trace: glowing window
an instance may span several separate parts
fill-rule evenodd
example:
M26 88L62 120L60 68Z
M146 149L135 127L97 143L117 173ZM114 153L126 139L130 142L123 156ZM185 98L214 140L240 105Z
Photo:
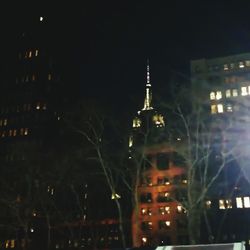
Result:
M5 126L7 126L7 119L4 119L3 124Z
M250 208L250 197L245 197L243 198L244 202L244 207L246 208Z
M228 64L224 64L224 71L226 71L230 68L228 68Z
M153 119L154 124L158 127L162 127L165 126L164 119L162 115L158 114L157 114L155 115L154 115L152 119Z
M240 61L242 62L239 62L239 68L244 68L245 67L244 62Z
M223 113L224 112L223 107L223 105L222 104L218 104L217 107L218 113Z
M29 53L28 57L31 58L32 56L32 51L29 51Z
M132 147L133 145L133 138L132 134L129 138L129 147Z
M12 136L13 132L12 130L9 130L9 136Z
M226 107L226 111L229 112L233 112L232 104L227 104Z
M245 64L248 68L250 65L250 60L246 60L245 63Z
M17 130L15 128L13 131L13 136L16 136L17 134Z
M205 204L206 204L206 208L209 208L207 209L211 208L211 201L209 200L207 200Z
M213 114L217 113L217 106L215 105L211 105L211 113Z
M147 237L142 237L142 244L145 245L148 241Z
M35 56L38 56L38 50L36 48L35 52Z
M222 98L222 92L220 91L216 91L216 99L219 100Z
M43 17L42 16L39 18L40 22L44 21L43 20Z
M160 220L159 223L159 229L168 229L170 226L171 222L170 221Z
M232 96L237 97L238 95L238 90L237 89L233 89L232 92Z
M215 92L210 92L210 100L215 100Z
M15 248L15 240L13 238L10 242L10 248Z
M24 131L24 135L28 135L28 128L25 128Z
M239 208L243 208L243 202L241 197L236 197L236 207Z
M177 212L180 213L182 212L182 207L183 206L179 205L177 207Z
M52 78L51 74L48 74L48 80L51 80Z
M163 206L159 207L159 213L162 215L171 213L170 212L170 207L168 206Z
M151 216L152 215L152 211L151 208L142 208L141 211L142 216L143 215L147 215Z
M152 225L154 224L150 221L143 221L141 224L141 229L145 231L148 230L152 230Z
M133 128L137 128L141 126L141 120L140 119L136 117L136 118L133 119Z
M39 110L40 109L40 105L39 101L36 105L36 109Z
M225 95L226 93L226 98L232 97L231 96L231 90L229 89L227 89Z
M248 95L248 92L247 87L243 86L245 87L241 87L241 95L244 96Z
M219 209L231 209L232 207L232 203L231 199L226 199L224 200L219 200Z

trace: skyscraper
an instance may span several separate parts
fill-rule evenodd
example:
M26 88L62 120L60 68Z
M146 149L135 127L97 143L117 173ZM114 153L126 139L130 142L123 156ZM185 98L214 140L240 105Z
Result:
M153 107L152 100L152 88L150 80L149 64L147 64L146 90L143 108L139 111L133 121L133 130L129 141L131 162L134 162L136 169L135 180L136 184L134 193L135 197L135 201L132 219L132 225L133 245L137 247L142 246L151 246L177 244L183 244L187 243L187 230L186 211L179 202L185 197L185 191L187 182L184 163L176 161L176 153L174 149L167 141L166 136L164 116ZM138 152L138 148L140 151L140 155L132 152Z

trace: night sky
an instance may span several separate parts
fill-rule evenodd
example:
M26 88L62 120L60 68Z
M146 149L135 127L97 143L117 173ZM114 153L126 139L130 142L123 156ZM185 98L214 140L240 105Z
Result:
M36 3L29 5L11 6L2 10L1 22L3 38L6 46L10 46L9 42L14 32L20 28L21 21L32 16L44 16L47 23L55 28L55 32L61 35L61 43L58 45L67 56L68 64L67 68L70 74L75 74L75 80L80 82L83 96L100 99L124 112L131 112L136 111L143 106L144 88L146 77L146 61L149 57L151 70L151 80L153 87L153 94L168 98L168 90L169 82L175 79L174 75L178 75L187 82L189 81L189 66L190 60L206 57L215 57L244 52L250 52L250 1L209 0L191 1L159 1L155 0L149 1L141 1L137 0L129 1L95 1L74 1L69 1L65 4L61 1L40 5Z

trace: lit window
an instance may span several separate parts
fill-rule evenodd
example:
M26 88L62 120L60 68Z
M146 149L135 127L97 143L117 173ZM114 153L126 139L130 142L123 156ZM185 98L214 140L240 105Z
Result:
M13 132L12 130L9 130L9 136L12 136Z
M51 74L48 74L48 80L51 80L52 78Z
M232 203L231 199L227 199L225 200L219 200L219 209L231 209L232 207Z
M147 237L142 237L142 241L143 245L147 243L148 240Z
M160 185L169 185L170 183L168 178L166 177L158 177L157 180L157 184Z
M32 56L32 51L29 51L29 58L33 57Z
M222 92L220 91L216 91L216 99L219 100L222 98Z
M38 56L38 50L36 48L35 52L35 56Z
M232 91L232 95L235 97L238 96L238 90L237 89L233 89Z
M246 60L245 63L248 68L250 65L250 60Z
M28 128L25 128L24 131L24 135L28 135Z
M243 198L244 202L244 207L246 208L250 208L250 197L245 197Z
M248 95L247 87L241 87L241 95L244 96Z
M151 216L152 215L152 211L151 208L142 208L141 211L142 216L143 215L147 215Z
M141 229L145 231L148 230L152 230L153 223L150 221L143 221L141 224Z
M15 240L13 238L10 242L10 248L15 248Z
M180 213L182 212L182 207L183 206L179 205L177 207L177 212Z
M155 114L157 115L154 115L152 119L153 119L153 121L156 126L157 127L161 127L165 126L165 124L163 116L159 114Z
M211 105L211 113L213 114L217 113L217 106L215 105Z
M35 81L36 79L35 75L33 73L32 77L32 81Z
M159 213L162 215L166 214L170 214L170 207L168 206L163 206L159 207Z
M229 112L233 112L232 104L229 104L229 102L226 106L226 111Z
M17 134L17 130L15 128L13 131L13 136L16 136Z
M4 119L3 124L5 126L7 126L7 119Z
M133 119L133 128L137 128L141 126L141 120L140 119L136 117L136 118Z
M236 207L239 208L243 208L243 202L241 197L236 197Z
M230 68L228 68L228 64L224 64L224 71L226 71Z
M210 92L210 100L215 100L215 92Z
M166 221L163 220L159 221L159 229L168 229L170 226L171 222L170 221Z
M226 98L232 97L231 96L231 91L232 90L228 89L226 91Z
M133 138L132 134L129 138L129 147L132 147L133 145Z
M218 104L217 107L218 113L223 113L223 105L222 104Z
M206 204L206 208L209 208L207 209L211 208L211 201L209 200L207 200L205 204Z
M39 110L40 109L40 105L39 101L36 105L36 109Z
M244 68L245 66L244 67L244 62L239 62L239 68Z
M40 22L44 21L43 20L43 17L42 16L39 18Z

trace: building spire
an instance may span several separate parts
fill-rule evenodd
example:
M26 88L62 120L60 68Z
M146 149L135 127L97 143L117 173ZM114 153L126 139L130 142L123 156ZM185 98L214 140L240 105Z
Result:
M151 110L153 109L152 104L152 92L150 80L150 72L149 63L149 59L147 59L147 70L146 87L146 93L144 102L144 106L142 110Z

